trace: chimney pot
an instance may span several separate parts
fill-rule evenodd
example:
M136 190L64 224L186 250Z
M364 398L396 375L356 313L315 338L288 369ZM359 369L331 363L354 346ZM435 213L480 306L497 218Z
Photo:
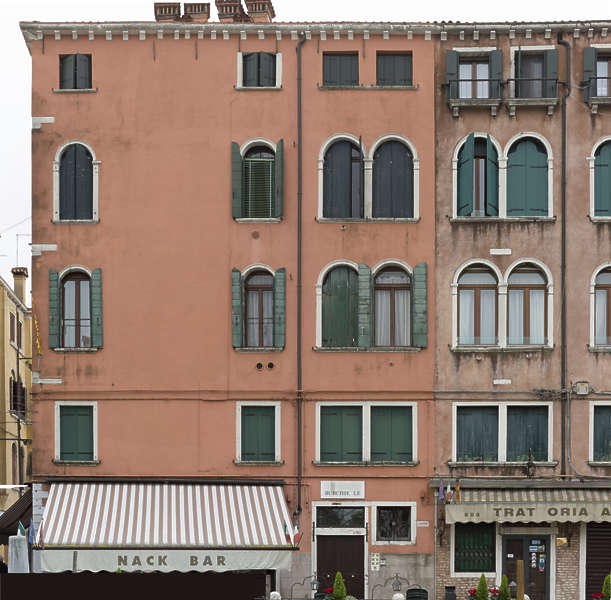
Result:
M220 22L230 23L233 22L249 22L250 20L243 8L241 0L215 0L216 5Z
M271 0L245 0L249 18L255 23L270 23L276 15Z
M210 3L184 3L184 17L196 23L205 23L209 21L210 15Z
M25 281L28 276L28 271L26 267L14 267L11 271L13 275L13 288L16 295L23 304L25 304Z
M179 21L181 17L181 6L180 2L154 2L155 21Z

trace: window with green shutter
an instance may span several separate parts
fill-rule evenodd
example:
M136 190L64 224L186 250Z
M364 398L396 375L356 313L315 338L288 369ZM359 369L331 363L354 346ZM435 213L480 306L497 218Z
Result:
M498 155L489 135L485 137L476 136L472 133L468 137L460 151L458 157L457 174L458 178L457 195L457 215L478 217L489 216L498 216Z
M456 436L457 462L498 462L498 406L462 406L457 408Z
M274 462L276 457L275 450L275 406L260 406L242 405L241 410L241 461L248 462Z
M328 86L355 86L359 84L359 76L358 53L323 53L323 85Z
M320 411L320 461L325 462L357 462L362 460L362 406L321 406Z
M456 523L455 528L454 561L454 572L485 573L495 572L495 562L496 558L495 547L495 525L482 523Z
M378 86L412 86L412 53L385 53L377 52L377 65L376 82Z
M251 53L243 54L242 58L243 62L243 80L242 85L245 87L276 87L276 54L263 52Z
M274 208L275 173L274 154L269 147L259 146L249 150L246 154L243 161L243 203L243 218L268 218L273 216Z
M593 428L594 432L593 449L593 460L603 462L611 462L611 406L598 405L594 407L594 421Z
M514 56L515 66L515 98L555 98L557 94L558 72L558 50L552 49L542 52L522 51L518 50Z
M507 406L507 461L528 461L531 453L533 461L548 461L548 406Z
M61 55L59 60L60 74L60 89L91 89L92 85L91 66L91 55L77 54Z
M606 142L598 147L595 153L594 170L594 192L595 200L594 204L595 212L595 216L611 217L611 142Z
M408 406L372 406L371 411L371 462L409 462L413 461L412 424L412 408Z
M63 405L59 407L60 423L60 454L59 459L63 461L90 461L94 460L94 410L93 406Z
M412 153L406 145L396 140L391 140L380 145L375 151L373 163L372 202L372 217L377 218L414 218L414 174Z
M358 341L359 293L357 272L349 266L338 266L328 272L323 283L322 296L322 347L357 347Z
M532 138L521 138L509 149L507 168L507 216L548 216L548 158L546 149L539 140Z
M328 218L354 219L363 218L364 210L363 180L364 176L362 151L357 145L347 140L339 140L331 145L325 153L323 168L323 217Z
M59 214L60 220L91 220L93 216L93 160L90 152L83 144L75 143L67 146L60 157L59 180Z

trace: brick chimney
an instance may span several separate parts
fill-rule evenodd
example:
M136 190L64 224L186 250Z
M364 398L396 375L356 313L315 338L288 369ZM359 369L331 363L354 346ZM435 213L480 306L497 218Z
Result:
M181 6L180 2L154 2L155 20L159 22L178 21L181 19Z
M215 0L220 23L243 22L245 16L247 17L242 6L241 0Z
M245 0L248 14L253 23L270 23L276 15L271 0Z
M11 271L13 275L13 282L14 280L13 288L16 295L23 304L26 304L25 299L25 282L28 276L28 271L26 267L14 267Z
M196 23L207 23L210 17L210 3L184 3L184 19Z

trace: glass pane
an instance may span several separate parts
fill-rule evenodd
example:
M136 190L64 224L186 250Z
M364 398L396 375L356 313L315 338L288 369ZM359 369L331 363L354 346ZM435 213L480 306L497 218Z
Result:
M611 406L594 406L594 452L593 459L596 461L611 461Z
M247 281L247 285L273 285L273 276L270 274L256 274L249 277Z
M547 461L548 457L548 407L513 407L509 406L507 410L507 461L529 461L529 452L532 452L532 458L536 461Z
M316 512L316 527L321 528L361 528L365 526L365 516L363 507L317 507Z
M64 281L64 347L76 347L76 281L73 280Z
M375 342L377 346L390 346L390 304L391 290L375 290Z
M394 333L395 339L395 346L408 346L410 342L410 290L404 289L399 289L394 291L395 295L395 329Z
M273 290L268 291L263 291L263 346L268 347L273 347Z
M541 345L545 343L545 291L540 289L530 290L530 321L529 325L530 333L530 339L529 343L535 345Z
M595 289L595 345L606 345L610 343L607 334L608 329L607 318L607 307L608 293L607 289Z
M608 64L608 57L603 60L597 60L597 96L608 96L609 81Z
M521 54L520 59L519 88L520 92L519 96L527 98L537 98L542 97L543 91L543 56L539 55L535 55Z
M509 284L522 285L544 285L546 282L544 278L540 273L536 272L525 272L515 271L509 275L508 282Z
M377 275L375 280L376 284L382 284L387 285L394 284L405 285L409 284L409 277L405 271L399 270L386 270Z
M472 63L460 63L459 66L459 98L472 98Z
M607 285L611 284L611 272L609 271L604 271L600 273L599 273L596 278L596 284Z
M524 290L509 290L508 295L509 328L508 335L508 344L524 344Z
M495 277L489 272L485 271L480 272L474 271L467 271L461 275L458 281L459 284L480 285L497 284Z
M483 345L490 345L496 343L496 291L492 289L484 289L480 291L480 339L479 343Z
M91 345L90 293L90 280L81 280L80 283L80 339L79 343L80 347L90 347Z
M248 346L259 346L259 295L257 291L247 291L247 342Z
M498 408L494 406L466 407L457 407L457 422L456 426L457 438L457 460L467 462L496 462L498 458Z
M459 344L466 345L472 345L475 343L474 332L474 308L475 290L459 290L459 322L460 326L459 331Z
M411 507L377 507L376 539L380 541L411 541Z
M476 67L477 81L477 98L488 98L489 96L488 89L489 91L489 86L488 82L489 76L489 67L488 63L477 63Z
M80 280L80 315L81 319L90 319L90 284L89 280Z

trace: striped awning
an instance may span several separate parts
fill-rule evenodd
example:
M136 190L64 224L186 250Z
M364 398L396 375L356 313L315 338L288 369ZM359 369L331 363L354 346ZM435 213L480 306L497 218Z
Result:
M143 547L275 549L294 547L293 529L281 485L229 485L154 483L131 483L62 483L52 484L37 537L38 545L47 548L57 547L134 548Z

